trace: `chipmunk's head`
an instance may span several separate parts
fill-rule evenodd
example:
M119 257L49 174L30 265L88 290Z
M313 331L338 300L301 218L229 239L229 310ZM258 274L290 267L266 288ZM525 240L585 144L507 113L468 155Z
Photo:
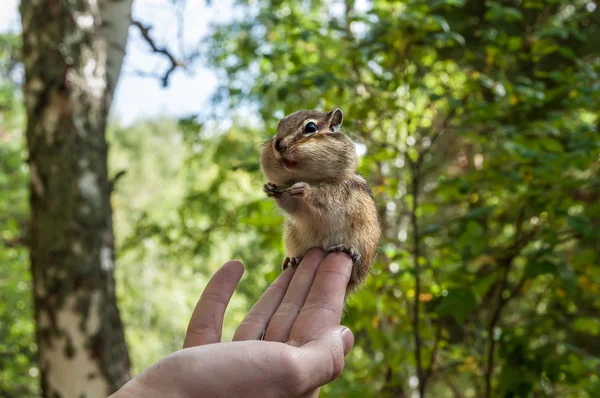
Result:
M339 108L329 112L324 112L316 110L304 110L295 112L281 120L278 125L276 135L264 143L261 155L261 164L265 175L269 181L279 185L298 181L315 182L344 178L352 176L356 169L358 160L354 144L351 139L339 132L343 119L343 113Z

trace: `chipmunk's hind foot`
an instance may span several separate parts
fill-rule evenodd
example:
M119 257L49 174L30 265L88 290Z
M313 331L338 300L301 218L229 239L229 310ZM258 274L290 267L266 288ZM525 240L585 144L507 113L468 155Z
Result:
M298 267L298 266L302 258L303 257L286 257L284 260L282 267L284 272L290 265L294 270Z
M326 251L329 253L337 252L341 252L345 253L350 256L354 264L360 260L361 256L353 247L351 247L341 244L343 245L339 245L331 247Z

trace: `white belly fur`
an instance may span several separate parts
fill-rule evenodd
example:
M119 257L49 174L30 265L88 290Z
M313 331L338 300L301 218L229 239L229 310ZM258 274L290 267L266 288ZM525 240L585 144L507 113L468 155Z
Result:
M325 212L306 214L300 217L292 217L287 219L284 233L289 236L293 235L293 239L285 238L287 255L294 257L303 256L310 248L317 247L321 247L325 249L341 244L350 245L357 245L356 239L352 239L353 232L347 222L348 217L336 211L332 212Z

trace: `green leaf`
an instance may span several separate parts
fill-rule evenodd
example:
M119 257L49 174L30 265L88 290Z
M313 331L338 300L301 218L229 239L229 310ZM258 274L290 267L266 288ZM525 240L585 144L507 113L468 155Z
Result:
M470 210L465 214L464 218L477 218L484 215L488 214L494 210L495 206L483 206L485 207L480 207L474 208Z
M439 224L432 224L424 227L421 232L424 235L431 234L440 230L443 227Z
M408 154L409 158L412 162L416 162L418 160L419 156L418 150L416 148L412 147L408 149Z
M480 224L475 221L468 221L467 226L465 234L470 238L477 238L482 236L483 232L483 228Z
M570 227L579 232L583 232L584 233L588 231L590 226L590 220L586 217L582 215L575 215L571 216L571 215L566 217L567 221L567 223Z
M559 47L557 51L562 55L568 58L572 59L576 59L577 57L576 53L571 49L567 47L562 46L560 47Z
M433 102L434 102L444 97L444 96L439 94L433 93L432 92L429 96L430 101Z
M457 288L448 291L446 296L442 296L440 302L435 310L440 316L451 316L460 324L465 322L469 314L473 312L477 308L477 304L475 296L472 290L468 288Z
M569 267L561 267L558 273L561 281L561 285L569 294L573 294L577 291L578 287L577 280L577 276L573 270Z
M505 7L497 3L492 3L489 9L485 14L485 18L491 21L505 21L510 22L523 19L523 15L519 9L511 7Z
M554 152L561 152L564 150L562 145L558 140L551 138L545 138L541 140L542 145L548 150Z
M554 263L547 261L535 262L537 261L532 261L527 264L524 271L524 277L532 279L537 276L545 274L555 274L557 271L557 267Z
M436 27L444 31L444 32L448 32L450 31L450 27L448 23L444 17L438 15L434 15L432 16L431 17L431 21L435 22Z
M465 0L436 0L431 3L431 6L433 9L444 6L450 6L463 7L465 3Z
M574 329L591 335L596 336L600 335L600 318L596 317L579 317L574 320L573 325Z
M499 272L493 272L476 281L473 285L473 290L476 294L480 296L486 293L492 285L498 278Z
M452 46L453 46L454 41L462 46L466 46L466 42L464 38L461 34L454 32L446 32L442 33L437 33L433 36L443 44L443 45Z
M522 42L523 42L522 38L517 36L512 36L508 41L508 46L509 50L514 51L515 51L519 50L522 46Z

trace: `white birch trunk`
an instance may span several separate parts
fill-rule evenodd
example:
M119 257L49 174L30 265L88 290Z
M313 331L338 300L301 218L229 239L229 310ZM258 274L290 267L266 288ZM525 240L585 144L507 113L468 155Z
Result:
M88 0L68 1L22 0L20 7L23 27L23 59L26 75L24 89L27 112L27 142L29 151L31 224L31 264L36 315L36 328L42 389L44 397L107 397L129 379L129 361L122 325L117 307L113 274L114 264L114 243L110 199L111 189L107 169L107 146L105 136L108 113L123 60L127 39L132 0Z

